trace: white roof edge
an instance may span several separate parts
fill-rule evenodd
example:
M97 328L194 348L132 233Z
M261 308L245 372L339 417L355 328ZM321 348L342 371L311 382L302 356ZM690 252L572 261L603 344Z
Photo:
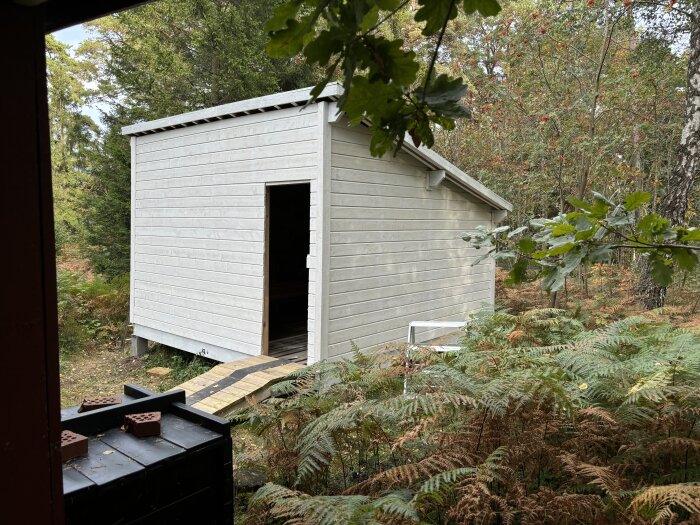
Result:
M190 125L213 119L229 117L252 112L278 109L278 106L306 104L310 100L312 87L299 89L235 102L214 107L185 113L173 116L126 126L122 128L122 135L137 135L156 132L168 129ZM513 205L462 171L437 153L423 146L415 147L412 143L412 139L407 135L404 142L404 148L428 165L433 166L437 169L445 170L448 178L459 186L497 209L512 211ZM337 82L328 84L316 99L321 100L334 99L341 96L344 88Z
M305 88L248 99L213 107L131 125L122 128L122 135L135 135L198 123L200 121L238 114L249 111L270 110L277 109L276 106L292 105L299 105L307 103L311 98L312 87ZM343 91L341 84L334 82L328 84L317 98L318 100L339 97Z
M513 208L512 204L485 186L462 171L436 152L422 145L417 147L412 144L412 140L410 136L406 135L403 147L428 164L445 171L449 179L469 192L483 200L497 209L505 210L511 212Z

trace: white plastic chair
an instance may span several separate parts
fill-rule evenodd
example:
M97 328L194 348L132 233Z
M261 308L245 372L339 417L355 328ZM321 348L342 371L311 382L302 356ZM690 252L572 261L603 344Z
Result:
M406 349L406 367L408 371L408 358L410 350L417 348L415 341L416 332L416 328L451 328L458 329L463 328L467 325L467 321L413 321L409 323L408 334ZM461 346L451 345L420 345L425 346L437 352L447 352L459 350ZM403 393L405 397L407 395L408 379L408 373L404 378Z
M456 329L463 328L467 325L466 321L413 321L409 323L407 344L408 345L407 349L414 348L416 347L415 340L415 332L416 328L454 328ZM423 345L439 352L446 352L460 350L460 346L450 345Z

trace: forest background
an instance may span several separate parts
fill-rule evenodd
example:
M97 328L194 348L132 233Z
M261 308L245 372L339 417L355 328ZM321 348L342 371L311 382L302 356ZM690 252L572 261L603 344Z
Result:
M436 72L461 77L468 87L464 102L470 113L451 131L437 131L435 148L463 170L515 204L508 221L517 226L534 217L551 217L570 210L568 196L588 198L594 190L614 200L639 190L652 194L644 209L657 210L676 158L685 112L689 23L674 12L674 2L652 13L629 2L558 2L546 1L505 3L497 17L462 16L448 26L436 64ZM265 51L267 37L263 29L278 1L165 0L88 24L89 38L74 49L48 36L48 66L57 241L59 254L67 245L89 259L92 270L111 280L129 271L129 144L119 129L124 125L316 83L323 73L299 58L271 59ZM391 38L402 38L426 65L435 46L414 20L417 3L410 2L380 29ZM638 256L620 253L616 262L638 272ZM98 103L101 123L85 115L84 106ZM696 223L695 188L685 222Z
M457 78L467 86L461 101L470 114L450 126L432 126L436 151L514 204L504 230L484 236L505 246L515 238L520 255L500 258L497 301L513 311L472 319L460 352L445 356L433 353L356 355L350 362L317 364L275 386L272 398L236 416L234 458L237 487L245 470L268 482L251 499L252 487L238 493L236 513L252 525L293 520L299 523L699 523L698 379L700 347L696 333L700 295L696 255L685 246L669 248L655 257L614 230L612 243L627 242L636 249L607 248L599 263L577 256L595 249L588 234L619 224L666 240L697 241L697 141L688 143L688 123L700 118L700 87L693 79L700 63L700 17L696 0L675 1L547 0L502 2L500 13L489 0L466 0L452 17L453 0L382 0L382 5L399 7L377 31L389 40L402 39L402 52L415 53L420 79ZM58 266L62 403L75 404L86 394L113 392L138 368L164 364L175 369L170 379L151 384L143 373L136 382L164 390L211 366L200 360L156 352L141 361L123 356L128 327L130 156L128 140L119 133L123 125L314 84L327 77L321 60L309 63L294 53L270 53L268 33L298 27L279 13L280 0L162 0L87 24L88 38L73 49L50 35L47 55ZM561 285L556 295L541 289L538 282L505 287L532 274L534 244L545 245L543 261L559 258L566 272L546 275L544 281ZM669 278L674 267L674 285L662 288L645 281L650 273ZM639 318L629 316L660 301L668 307ZM418 14L429 5L448 8L427 17ZM533 235L511 232L528 222ZM485 7L492 16L463 15ZM529 310L547 304L569 310ZM430 19L450 21L444 30Z
M404 49L415 52L423 74L435 56L435 73L461 78L468 88L462 101L470 114L449 131L435 127L435 149L472 176L514 203L507 223L515 227L535 217L551 217L573 210L566 200L572 195L590 199L594 190L617 202L634 192L648 192L651 198L634 212L639 216L659 210L669 187L685 120L692 21L687 15L690 4L585 0L569 2L539 1L502 2L502 11L493 17L460 14L446 26L439 53L435 53L437 35L424 36L424 25L414 19L422 3L408 0L378 31L389 39L402 38ZM64 355L103 339L121 345L126 337L130 225L130 160L128 139L119 132L124 125L317 83L325 73L318 65L308 65L302 56L271 58L265 47L269 40L264 27L280 0L163 0L86 24L88 38L72 48L50 35L47 44L56 233L59 262L59 311ZM592 309L615 294L625 305L638 305L637 284L644 269L644 257L633 251L616 250L610 264L583 266L564 280L564 289L557 295L529 291L542 304L566 305L570 292L580 291ZM693 312L699 301L697 271L681 272L666 298L667 304L685 305ZM697 189L691 183L684 223L696 225ZM511 307L516 296L501 288L500 302ZM590 275L598 276L595 289L605 294L591 293ZM511 271L514 264L506 259L499 264Z

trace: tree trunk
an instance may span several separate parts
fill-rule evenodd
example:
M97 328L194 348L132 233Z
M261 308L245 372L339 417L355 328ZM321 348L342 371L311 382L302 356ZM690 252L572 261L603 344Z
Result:
M700 7L696 5L690 22L691 28L686 94L686 106L685 121L675 164L669 176L666 192L660 203L658 211L660 215L669 219L673 225L683 224L688 207L688 201L696 178L700 170ZM645 308L650 309L663 307L666 289L655 285L651 277L649 264L645 261L643 265L638 289L641 301Z
M603 35L604 36L596 69L594 73L592 85L593 90L593 94L589 111L588 138L590 143L588 152L584 157L581 171L578 183L578 199L585 199L588 182L592 168L594 152L593 151L596 135L596 129L598 113L598 103L601 95L600 91L602 75L606 60L611 44L615 26L617 22L612 20L612 12L607 12L606 17Z

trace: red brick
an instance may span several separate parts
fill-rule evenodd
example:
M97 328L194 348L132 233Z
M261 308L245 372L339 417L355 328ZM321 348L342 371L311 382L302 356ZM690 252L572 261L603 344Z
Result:
M63 430L61 436L61 453L62 461L65 462L76 457L88 455L88 438L82 435L67 430Z
M109 396L111 397L106 397L88 398L84 399L78 411L79 412L85 412L119 404L121 404L121 398L118 396Z
M138 437L159 436L161 429L161 412L147 412L143 413L126 415L124 421L124 430Z

